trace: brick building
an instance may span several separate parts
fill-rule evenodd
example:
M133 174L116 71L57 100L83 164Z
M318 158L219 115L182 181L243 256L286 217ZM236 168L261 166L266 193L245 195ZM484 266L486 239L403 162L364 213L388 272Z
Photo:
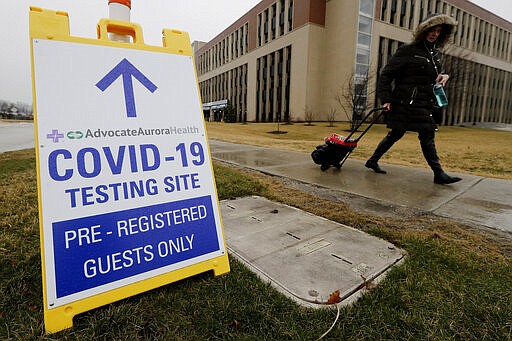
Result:
M357 106L362 106L361 101L372 107L378 104L374 91L379 71L400 45L409 42L418 23L430 13L443 13L451 16L459 22L453 43L442 51L445 70L452 75L447 88L450 104L444 114L444 123L450 125L466 122L491 122L512 123L512 44L512 23L466 0L263 0L209 42L193 42L201 95L204 103L215 103L226 99L234 109L237 121L267 122L312 119L316 121L334 120L339 121L351 120L351 112L342 109L353 104L347 103L347 88L354 89L351 95L358 94Z

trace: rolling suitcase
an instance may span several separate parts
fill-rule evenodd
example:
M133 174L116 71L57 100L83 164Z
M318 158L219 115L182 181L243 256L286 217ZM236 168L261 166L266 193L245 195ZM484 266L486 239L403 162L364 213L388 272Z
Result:
M320 165L323 172L332 166L340 169L348 157L357 146L358 142L381 116L386 109L383 107L381 108L376 108L372 110L362 119L360 123L353 128L347 137L333 133L324 139L325 144L317 146L315 150L310 154L315 163ZM378 115L376 115L367 127L361 132L357 138L353 138L354 135L365 121L373 114L378 111L380 111Z

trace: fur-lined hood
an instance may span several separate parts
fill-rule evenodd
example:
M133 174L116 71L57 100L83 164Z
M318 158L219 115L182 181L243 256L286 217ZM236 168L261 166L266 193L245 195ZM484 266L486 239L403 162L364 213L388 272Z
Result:
M443 29L436 43L436 47L442 47L451 40L455 31L455 28L457 24L456 20L449 16L444 14L432 14L419 24L416 29L413 36L413 43L419 43L424 40L429 29L433 27L438 25L442 25Z

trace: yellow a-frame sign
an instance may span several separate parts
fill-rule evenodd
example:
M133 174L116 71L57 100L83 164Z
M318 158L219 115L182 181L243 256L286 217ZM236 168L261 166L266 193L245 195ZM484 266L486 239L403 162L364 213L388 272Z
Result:
M32 76L35 116L35 129L45 326L48 333L56 332L72 326L75 315L160 286L210 270L216 275L230 272L211 160L190 41L187 32L163 29L163 47L145 45L140 25L122 21L103 19L98 24L98 40L70 36L68 15L64 12L30 8L30 27ZM117 42L109 40L108 33L132 36L132 42Z

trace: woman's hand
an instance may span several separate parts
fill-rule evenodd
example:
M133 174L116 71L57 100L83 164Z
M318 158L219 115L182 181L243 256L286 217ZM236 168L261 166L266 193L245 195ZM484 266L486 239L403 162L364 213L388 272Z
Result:
M435 82L440 84L444 87L449 78L449 75L447 74L439 74L436 79Z
M383 106L388 112L391 108L391 103L387 103L383 104Z

